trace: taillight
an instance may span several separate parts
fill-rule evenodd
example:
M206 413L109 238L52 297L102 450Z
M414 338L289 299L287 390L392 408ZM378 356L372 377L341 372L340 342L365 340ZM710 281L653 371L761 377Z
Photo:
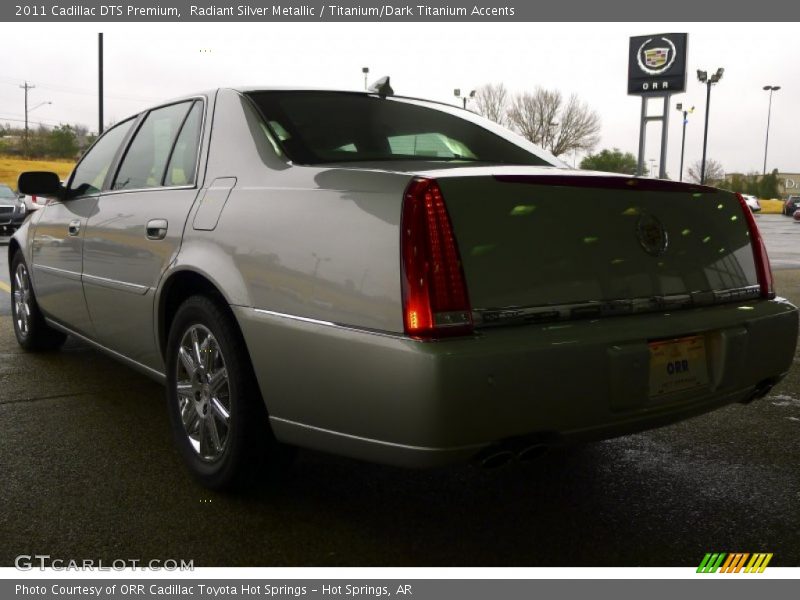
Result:
M465 279L455 236L440 187L434 179L414 178L406 189L403 203L401 229L402 288L405 333L417 337L436 337L471 333L473 326Z
M742 195L738 193L736 195L738 199L746 218L752 247L757 276L760 287L761 297L767 299L771 299L775 297L774 286L774 281L766 248L762 237L754 216L752 212L747 205Z

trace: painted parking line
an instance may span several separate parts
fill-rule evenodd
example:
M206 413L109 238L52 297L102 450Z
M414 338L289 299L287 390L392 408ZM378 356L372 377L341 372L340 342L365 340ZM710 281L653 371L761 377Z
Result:
M11 289L9 285L3 281L0 280L0 290L4 291L10 294L11 293Z

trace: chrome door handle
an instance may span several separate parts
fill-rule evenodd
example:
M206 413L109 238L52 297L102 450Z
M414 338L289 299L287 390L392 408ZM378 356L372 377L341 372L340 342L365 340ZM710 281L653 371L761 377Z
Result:
M162 240L166 237L168 228L168 221L164 219L153 219L148 222L146 226L146 238L153 240Z
M79 219L76 219L69 222L68 228L68 232L70 236L75 236L79 235L80 231L81 223Z

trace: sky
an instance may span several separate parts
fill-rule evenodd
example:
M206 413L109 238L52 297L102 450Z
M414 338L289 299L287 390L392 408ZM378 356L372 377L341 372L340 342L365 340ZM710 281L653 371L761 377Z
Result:
M701 159L706 89L696 80L695 71L726 68L722 81L712 88L707 156L721 163L727 172L762 171L769 95L763 85L781 85L773 97L767 170L800 173L800 121L795 114L800 104L800 67L795 24L773 23L286 23L82 23L0 24L5 48L16 48L0 66L0 123L23 118L23 82L37 86L28 93L31 108L48 101L31 112L29 119L49 124L78 123L97 129L97 31L105 32L105 121L117 121L150 105L180 95L221 86L254 85L363 89L362 67L370 67L370 81L389 74L396 93L455 103L453 88L469 90L486 83L503 83L513 92L532 90L538 86L577 94L601 115L601 140L597 149L615 147L637 154L641 98L626 95L628 37L665 32L689 32L687 91L671 99L667 172L676 179L679 171L682 115L674 108L677 102L696 107L687 126L685 165ZM660 125L649 125L645 159L659 159ZM651 114L661 107L661 102L652 101ZM561 156L570 164L582 157Z

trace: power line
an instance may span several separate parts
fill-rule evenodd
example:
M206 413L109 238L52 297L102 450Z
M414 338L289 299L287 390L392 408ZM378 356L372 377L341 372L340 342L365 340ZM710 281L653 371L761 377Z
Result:
M51 90L62 93L95 97L94 93L59 85L37 83L38 88ZM105 94L105 97L131 102L157 102L161 99L153 97L143 97L123 95ZM9 78L0 76L0 80L0 84L17 86L22 79Z

